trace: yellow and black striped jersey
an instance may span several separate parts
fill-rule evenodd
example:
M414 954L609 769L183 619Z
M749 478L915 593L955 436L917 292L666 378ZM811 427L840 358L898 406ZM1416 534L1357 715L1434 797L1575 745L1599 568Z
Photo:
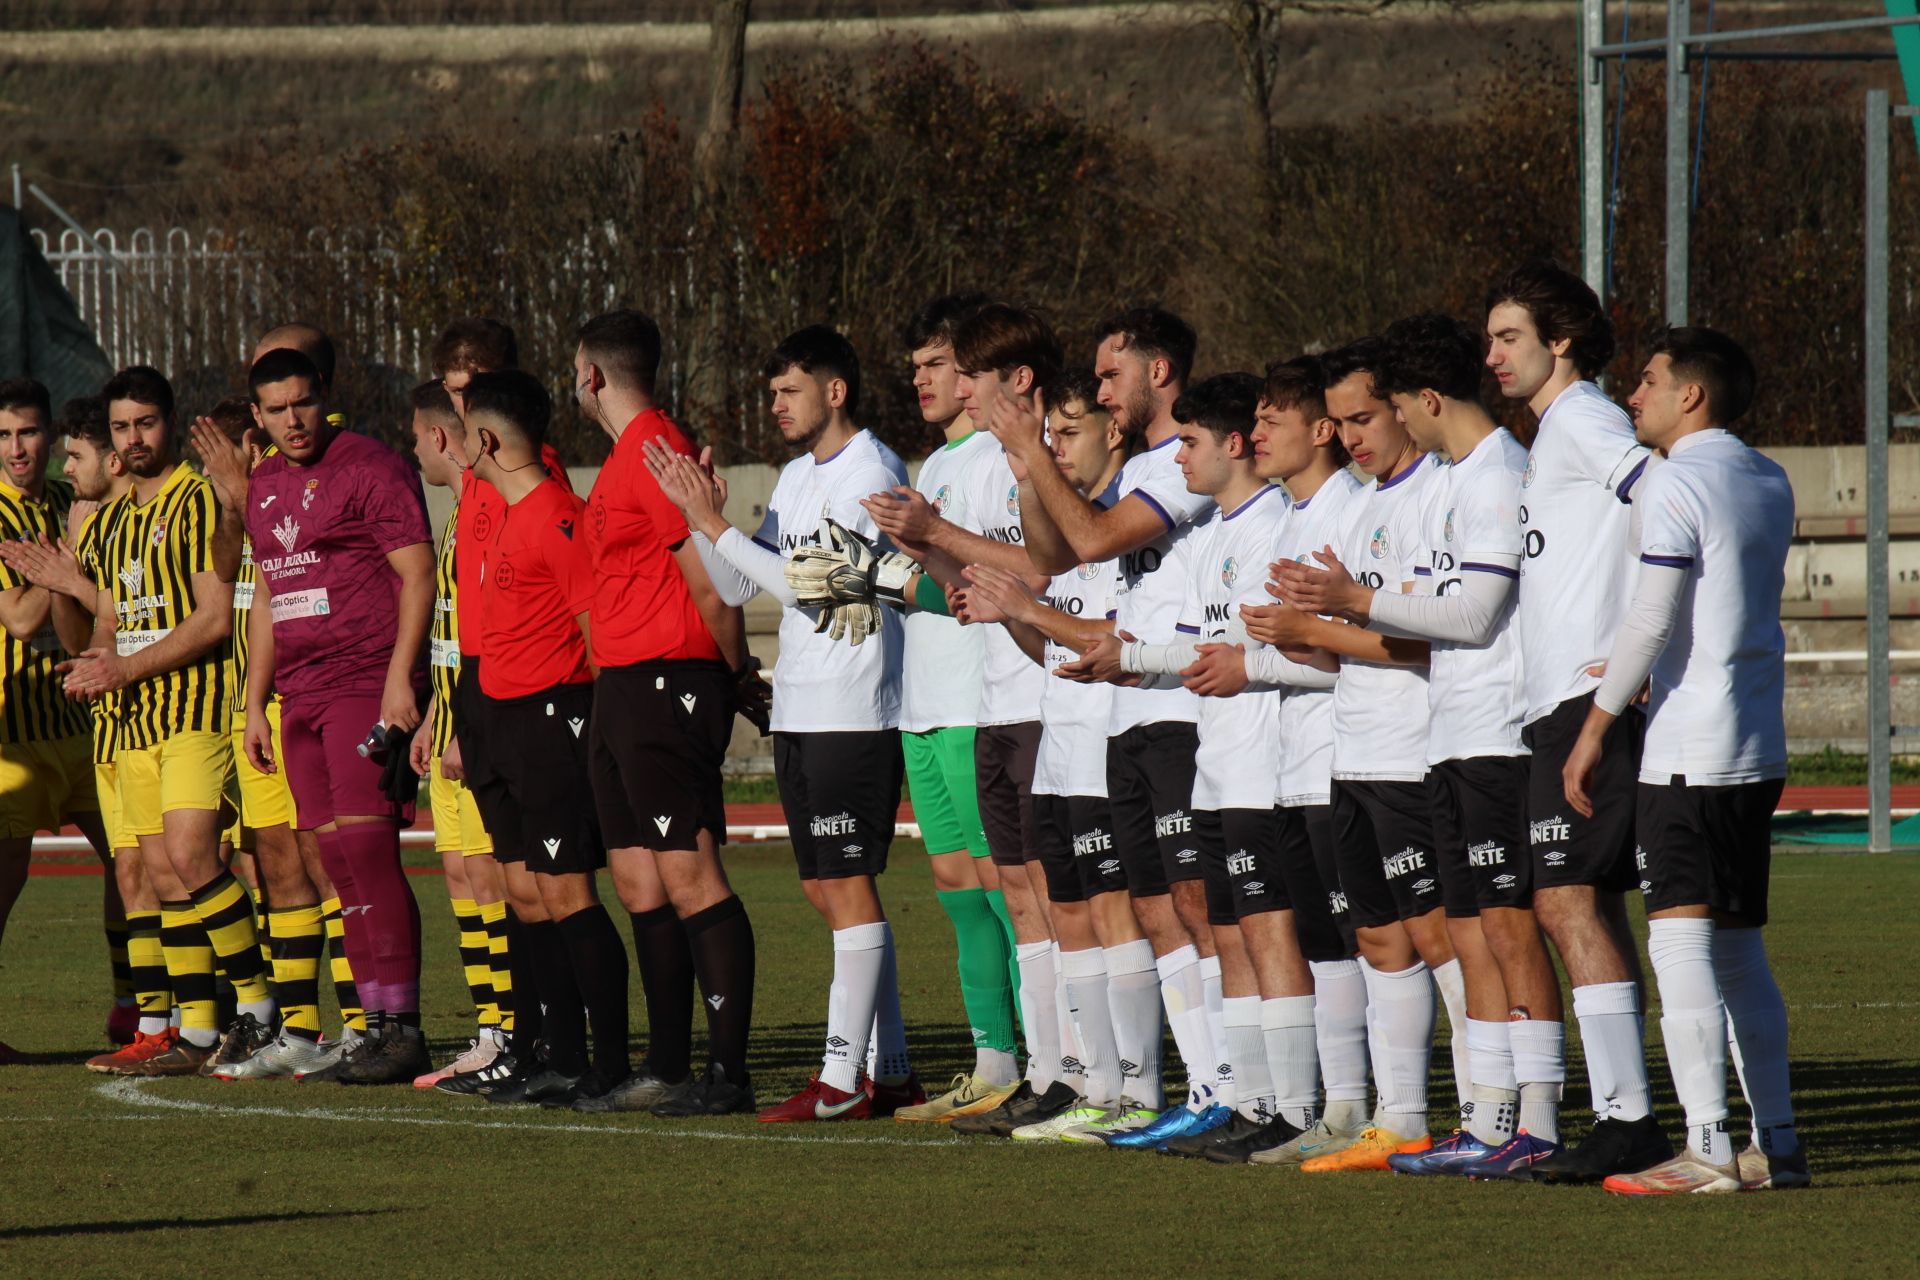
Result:
M85 705L66 697L56 666L65 656L50 618L33 637L21 641L8 632L0 635L0 742L9 744L63 739L88 732L88 715ZM62 539L72 498L71 488L63 481L50 477L46 479L42 498L35 500L0 479L0 537L9 540ZM0 561L0 592L28 585L24 579Z
M250 535L243 534L241 563L233 586L233 626L231 638L231 673L229 686L233 719L236 724L243 723L246 709L246 684L249 652L248 619L257 584L257 570ZM262 459L277 455L277 447L271 445L263 452ZM328 415L330 420L341 415Z
M455 538L458 516L457 502L445 522L436 564L436 597L430 636L431 687L434 698L434 724L432 734L432 749L436 756L443 754L453 737L453 693L461 663L456 605Z
M80 528L75 545L76 559L81 569L98 586L104 586L103 555L109 527L106 516L119 510L116 504L110 503L89 515ZM117 747L120 694L116 691L107 693L89 704L93 730L93 759L96 764L114 763Z
M213 537L218 503L210 483L189 468L178 465L153 497L142 505L131 489L108 508L105 543L100 557L102 586L111 592L116 612L116 648L124 657L160 640L188 618L196 608L193 575L213 571ZM179 668L122 689L118 747L140 750L186 730L226 733L230 728L230 693L226 686L227 649L218 645Z

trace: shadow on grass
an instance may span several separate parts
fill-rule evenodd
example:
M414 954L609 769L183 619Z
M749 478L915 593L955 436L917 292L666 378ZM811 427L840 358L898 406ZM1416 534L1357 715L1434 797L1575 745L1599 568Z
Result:
M398 1211L393 1209L303 1211L226 1215L208 1218L168 1218L61 1223L38 1226L0 1228L0 1240L47 1239L80 1236L127 1234L168 1230L187 1230L373 1216Z

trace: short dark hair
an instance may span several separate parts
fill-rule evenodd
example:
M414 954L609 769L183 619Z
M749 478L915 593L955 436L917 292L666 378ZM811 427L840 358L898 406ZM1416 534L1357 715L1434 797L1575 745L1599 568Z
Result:
M1049 403L1056 406L1078 401L1085 405L1089 411L1106 412L1098 404L1099 382L1092 370L1083 366L1076 366L1062 371L1048 390Z
M992 372L1003 376L1024 365L1033 371L1037 388L1044 390L1056 381L1064 362L1063 350L1048 321L1037 311L997 302L983 305L961 322L953 335L955 365L970 373Z
M518 368L517 340L511 327L492 317L463 317L449 323L432 345L430 356L433 371L440 376L458 369L495 371Z
M1321 370L1323 392L1357 373L1364 372L1370 375L1377 375L1385 360L1386 351L1383 341L1375 336L1366 336L1325 352L1318 357ZM1382 398L1376 388L1371 392L1378 398Z
M336 352L330 337L319 327L306 322L290 322L276 327L263 336L262 341L277 334L298 334L297 339L284 343L284 349L296 350L307 356L313 362L323 388L331 388L336 370Z
M248 378L250 397L254 404L258 404L262 387L297 377L306 378L314 391L324 391L327 384L319 369L307 355L295 348L276 348L263 354L250 368Z
M762 365L761 377L770 381L796 366L806 373L841 378L847 386L844 410L850 416L857 412L860 383L859 359L852 345L842 334L827 325L814 325L799 330L785 338L769 355Z
M171 423L174 411L174 394L170 383L159 371L149 366L136 365L124 368L110 378L102 388L101 397L110 406L115 399L156 406L165 420Z
M593 318L579 329L578 344L590 361L609 374L612 381L636 387L650 398L654 394L662 348L661 332L652 318L635 309L620 309Z
M62 433L73 439L84 440L101 451L112 451L112 445L107 404L103 397L95 395L70 398L61 408L58 426Z
M950 345L956 342L956 333L962 322L992 300L986 293L967 291L940 296L924 304L913 313L901 331L901 343L908 352L943 343Z
M1385 349L1382 365L1372 371L1375 390L1383 395L1410 394L1429 389L1455 401L1478 401L1485 364L1485 344L1478 334L1457 318L1437 313L1424 313L1395 321L1382 336Z
M29 377L19 377L0 381L0 410L16 410L24 408L37 408L44 423L50 428L53 424L53 417L50 394L46 386L37 380Z
M1509 302L1526 309L1542 342L1569 341L1568 355L1583 378L1594 378L1611 362L1616 349L1613 325L1594 290L1579 276L1544 257L1524 263L1496 282L1487 294L1486 311Z
M417 384L409 393L409 403L412 411L427 414L456 422L460 421L459 411L455 406L443 380L436 378Z
M516 430L536 449L544 443L551 417L552 401L548 391L533 375L517 370L501 370L475 373L465 392L467 416L485 413L503 420Z
M1231 372L1211 376L1183 391L1171 407L1175 422L1200 426L1222 440L1235 433L1250 441L1263 388L1263 378L1248 372Z
M1326 382L1322 364L1315 356L1303 355L1289 359L1275 361L1267 366L1260 401L1277 409L1298 409L1308 421L1317 421L1326 416L1325 393Z
M255 424L249 402L236 397L227 397L215 404L208 412L207 416L229 440L237 444L244 444L250 431Z
M1197 334L1188 323L1174 313L1156 306L1136 306L1109 316L1098 327L1097 338L1102 341L1117 335L1122 339L1122 347L1139 350L1149 358L1164 358L1169 362L1173 382L1183 384L1190 375L1197 346Z
M1756 370L1749 356L1739 344L1720 331L1704 327L1667 327L1655 336L1650 355L1667 355L1676 380L1701 385L1705 395L1709 414L1716 426L1726 427L1738 421L1749 409L1755 392Z

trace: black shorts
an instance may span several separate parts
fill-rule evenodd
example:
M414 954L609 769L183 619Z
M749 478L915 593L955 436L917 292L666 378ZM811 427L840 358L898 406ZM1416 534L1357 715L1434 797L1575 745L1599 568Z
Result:
M1197 811L1194 815L1203 868L1209 924L1233 925L1249 915L1292 909L1281 865L1279 820L1276 810L1229 809L1214 811Z
M1639 784L1637 821L1640 885L1648 912L1703 904L1718 912L1739 917L1742 926L1759 927L1767 924L1772 820L1785 784L1783 779L1719 786L1689 786L1678 776L1668 785Z
M975 777L980 818L994 865L1017 868L1038 855L1031 790L1042 726L1037 720L1012 724L978 727L974 741Z
M699 831L711 831L717 844L725 842L726 825L722 773L734 715L731 674L719 663L696 661L663 661L602 669L596 683L590 747L591 774L599 823L608 847L685 851L696 849Z
M1190 810L1198 739L1194 723L1170 721L1136 726L1108 739L1107 766L1109 800L1113 815L1115 844L1125 871L1130 895L1137 898L1167 894L1171 883L1199 879L1203 876Z
M774 732L773 740L776 780L801 880L875 876L884 872L896 824L904 767L898 731L890 729L834 732Z
M1357 955L1344 896L1339 892L1337 854L1330 805L1283 807L1276 811L1280 875L1293 910L1295 930L1302 956L1310 962L1345 960Z
M1601 758L1588 787L1594 810L1592 818L1582 818L1565 800L1563 769L1594 701L1591 693L1567 700L1523 730L1523 740L1531 752L1528 789L1528 816L1534 890L1582 884L1613 892L1625 892L1639 881L1634 858L1638 776L1644 733L1644 714L1630 705L1605 733Z
M1126 877L1114 847L1110 809L1105 797L1036 795L1032 799L1039 858L1046 878L1049 901L1062 903L1083 902L1103 893L1126 890Z
M1354 928L1377 927L1422 916L1444 906L1425 782L1391 781L1346 781L1337 779L1332 782L1332 812L1339 859L1340 882Z
M1446 911L1450 917L1474 916L1483 908L1525 908L1530 904L1532 859L1527 841L1526 799L1530 770L1526 756L1507 756L1444 761L1432 767L1427 777Z
M481 792L494 776L487 757L487 714L492 700L485 698L479 687L479 660L477 656L463 655L453 694L454 738L459 747L464 783L473 796L496 847L496 857L502 861L519 861L523 851L505 847L488 811L489 804L481 799Z
M468 784L496 846L495 858L503 862L524 862L532 872L547 874L590 873L605 865L605 854L594 809L588 747L594 691L590 683L557 686L542 693L511 699L481 698L486 729L485 773L477 783L469 774Z

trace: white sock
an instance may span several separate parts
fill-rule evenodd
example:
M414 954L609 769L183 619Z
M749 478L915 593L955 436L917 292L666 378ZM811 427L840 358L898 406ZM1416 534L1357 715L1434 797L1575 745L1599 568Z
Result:
M1224 1016L1224 991L1219 956L1201 957L1200 968L1206 1013L1207 1031L1215 1061L1213 1102L1231 1108L1236 1107L1238 1098L1231 1059L1227 1051Z
M1564 1023L1530 1019L1508 1023L1508 1033L1520 1101L1518 1123L1520 1128L1543 1141L1559 1143L1557 1117L1565 1079Z
M1472 1085L1474 1080L1467 1027L1466 1001L1463 972L1457 957L1431 970L1433 978L1447 1012L1450 1039L1449 1043L1457 1095L1463 1119L1469 1115L1473 1096Z
M1741 1086L1751 1109L1754 1141L1769 1154L1784 1156L1797 1151L1799 1143L1790 1093L1787 1016L1782 997L1770 969L1760 928L1716 928L1713 944L1713 962L1730 1026L1729 1048L1738 1063Z
M156 1015L143 1015L139 1020L137 1029L140 1034L151 1036L157 1036L164 1033L168 1028L170 1022L167 1018Z
M1369 966L1365 969L1375 1046L1374 1071L1378 1096L1375 1119L1378 1126L1412 1140L1427 1132L1427 1081L1435 1018L1434 985L1427 965L1417 961L1409 969L1386 974Z
M1314 1020L1319 1067L1325 1090L1324 1116L1330 1127L1347 1130L1364 1122L1369 1064L1368 995L1361 962L1356 960L1309 962L1314 984Z
M275 1006L272 999L257 1001L236 1002L236 1015L251 1014L262 1026L271 1030L275 1022Z
M1071 1019L1084 1077L1083 1095L1094 1105L1116 1107L1122 1097L1122 1075L1109 999L1109 981L1105 951L1097 946L1083 950L1059 952L1059 967L1064 985L1063 1005Z
M182 1019L180 1007L177 1004L170 1007L168 1022L169 1027L173 1029L178 1030L182 1028Z
M857 1088L874 1022L879 986L886 958L886 926L882 921L833 931L834 971L829 1000L826 1046L820 1078L824 1084L847 1093Z
M1165 1105L1162 1078L1162 999L1156 961L1149 941L1139 939L1104 949L1107 978L1107 993L1112 1012L1114 1045L1118 1056L1121 1097L1142 1107L1158 1111Z
M890 922L882 921L885 937L883 965L877 989L874 1032L870 1040L868 1071L873 1080L888 1084L902 1083L912 1074L912 1068L906 1040L906 1031L899 999L897 954Z
M1633 1122L1652 1114L1643 1043L1643 1025L1638 1006L1636 983L1618 982L1574 987L1574 1009L1584 1047L1597 1118Z
M1317 1047L1317 997L1303 996L1269 998L1260 1003L1260 1021L1266 1059L1273 1086L1275 1110L1280 1118L1300 1129L1310 1128L1316 1120L1319 1080L1320 1057ZM1360 1105L1364 1106L1364 1073L1361 1078L1362 1097Z
M1213 1052L1207 1027L1204 990L1196 947L1189 943L1156 960L1160 980L1161 993L1176 1048L1186 1068L1189 1087L1188 1106L1197 1112L1212 1100L1212 1081L1217 1071L1218 1055Z
M1262 1001L1258 995L1223 997L1223 1033L1226 1060L1232 1071L1235 1084L1235 1107L1245 1118L1263 1123L1272 1118L1275 1094L1261 1026Z
M1036 1093L1043 1093L1058 1077L1060 1054L1058 1013L1055 1004L1056 981L1052 941L1042 941L1018 944L1016 951L1021 987L1020 998L1028 1058L1026 1078Z
M1708 919L1668 919L1649 921L1648 952L1656 976L1663 1012L1661 1027L1676 1093L1685 1114L1690 1148L1703 1159L1722 1165L1734 1158L1726 1129L1727 1020L1712 962L1714 924Z
M1016 1055L1012 1052L983 1046L975 1049L976 1060L973 1074L982 1080L995 1085L1015 1084L1020 1077Z
M1058 1080L1073 1089L1077 1098L1085 1098L1087 1086L1086 1071L1066 990L1066 980L1060 965L1060 951L1056 942L1053 947L1055 981L1054 1005L1056 1020L1056 1036L1060 1044Z
M1487 1022L1468 1018L1464 1035L1470 1055L1472 1072L1472 1099L1467 1117L1467 1130L1480 1141L1496 1147L1513 1138L1517 1122L1519 1095L1507 1022Z

